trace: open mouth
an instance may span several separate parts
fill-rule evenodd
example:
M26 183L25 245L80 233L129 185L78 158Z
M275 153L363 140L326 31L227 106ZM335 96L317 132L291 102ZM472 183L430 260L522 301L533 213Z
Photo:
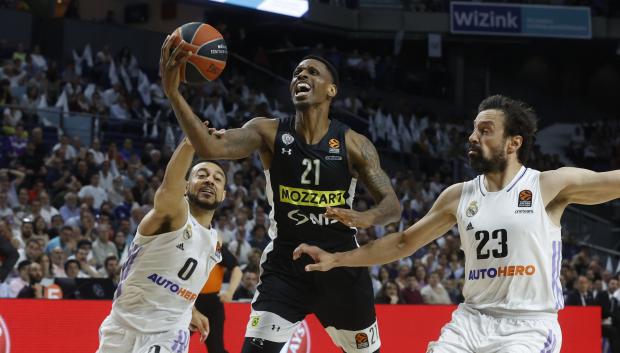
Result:
M204 187L206 188L201 188L199 191L199 193L206 197L213 196L215 195L215 191L214 189L209 187Z
M311 87L308 83L304 82L300 82L296 84L294 92L295 93L295 97L298 97L308 95L311 91L312 88Z

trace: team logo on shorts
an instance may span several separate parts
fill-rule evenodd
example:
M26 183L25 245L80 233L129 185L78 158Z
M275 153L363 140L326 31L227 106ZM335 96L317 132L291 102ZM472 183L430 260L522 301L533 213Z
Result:
M289 145L294 142L294 137L291 135L287 133L286 133L282 135L282 140L285 145Z
M532 205L533 194L532 191L525 189L527 190L524 190L520 191L518 198L518 207L531 207Z
M183 235L183 239L187 240L191 238L192 236L192 229L190 225L188 225L185 229Z
M357 348L357 349L361 349L368 348L369 346L369 341L368 336L366 333L360 332L362 333L357 333L355 336L355 340Z
M471 201L466 211L466 215L469 217L472 217L477 214L477 213L479 209L478 205L476 201Z
M257 327L260 321L260 317L258 316L252 316L251 319L250 323L251 327Z

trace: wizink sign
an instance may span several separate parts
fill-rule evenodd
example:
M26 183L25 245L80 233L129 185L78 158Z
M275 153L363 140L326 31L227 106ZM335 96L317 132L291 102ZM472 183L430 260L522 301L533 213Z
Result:
M480 3L462 2L455 1L450 4L451 33L462 34L497 35L547 37L590 39L592 37L590 7L574 7L531 5Z

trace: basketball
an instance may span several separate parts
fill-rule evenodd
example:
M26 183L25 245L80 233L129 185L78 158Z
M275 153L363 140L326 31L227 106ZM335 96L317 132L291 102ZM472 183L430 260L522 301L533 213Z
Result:
M183 48L192 52L186 64L181 66L180 70L181 80L187 83L202 83L217 79L225 68L228 54L227 46L223 37L218 30L208 24L197 22L190 22L179 27L172 33L180 38Z

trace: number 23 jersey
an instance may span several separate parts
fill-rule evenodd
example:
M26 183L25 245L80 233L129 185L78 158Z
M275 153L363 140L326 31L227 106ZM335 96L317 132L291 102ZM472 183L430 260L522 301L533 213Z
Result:
M191 320L191 309L201 289L207 280L212 268L222 260L216 231L203 227L189 212L186 223L177 230L153 236L143 236L138 233L130 247L128 256L122 267L120 281L114 299L111 316L122 324L143 333L153 333L167 331L172 328L181 327L187 329Z
M465 282L463 293L466 303L477 309L485 309L499 315L529 315L536 316L555 313L564 306L560 277L561 261L561 228L553 224L547 213L543 202L539 184L540 171L522 167L511 182L502 190L495 192L486 191L483 175L464 183L457 213L457 219L462 248L465 253Z

